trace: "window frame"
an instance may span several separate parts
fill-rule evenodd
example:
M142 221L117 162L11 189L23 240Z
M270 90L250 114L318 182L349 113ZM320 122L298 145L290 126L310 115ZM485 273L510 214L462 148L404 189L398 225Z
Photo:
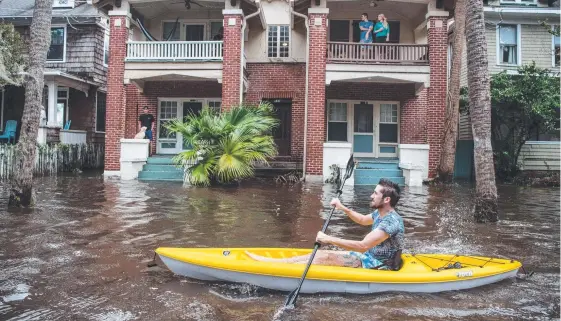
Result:
M267 42L267 58L270 59L284 59L289 58L291 57L292 49L292 37L291 32L290 25L284 24L276 24L274 25L268 25L267 28L266 36ZM288 49L287 56L285 57L280 56L281 41L280 40L281 31L281 27L286 27L288 32L287 31L288 37ZM269 56L269 38L270 28L272 27L277 27L276 42L276 55L274 56Z
M499 66L521 66L522 59L521 42L521 24L509 23L506 23L497 25L496 30L496 40L495 38L496 46L496 64ZM501 59L500 30L501 26L516 26L516 47L517 59L516 64L511 64L502 62Z
M352 130L350 130L350 119L349 121L350 113L349 106L350 106L349 102L344 100L328 100L327 103L326 109L327 113L326 118L327 121L326 126L326 142L343 142L347 143L350 142L350 137ZM347 139L346 141L336 140L329 140L329 124L330 122L337 123L346 123L347 127L347 134L346 132ZM346 105L346 121L330 121L329 115L330 108L330 104L342 104Z
M46 63L65 63L66 61L67 41L67 25L52 25L51 28L51 33L53 29L58 29L62 28L64 31L63 51L63 55L62 60L60 60L46 59ZM52 44L52 40L51 38L51 42L49 45L49 50Z
M101 133L105 134L106 130L106 129L103 131L98 130L98 120L99 122L98 113L98 107L99 107L98 103L99 93L100 93L104 94L106 99L105 102L105 115L104 119L105 123L104 127L106 127L107 114L107 92L104 92L100 90L97 90L96 92L95 107L95 125L94 132L97 133Z
M500 3L501 5L506 4L526 5L533 6L537 6L538 3L537 0L524 1L520 0L500 0Z
M556 37L560 38L560 50L561 48L561 37L559 36L555 36L553 33L552 36L552 67L559 67L561 64L561 63L558 65L556 65L555 60L555 55L556 57L555 50L555 39ZM561 27L561 26L557 25L556 26L552 26L552 31L555 32L555 29L560 29Z
M110 55L109 49L110 35L109 30L107 27L104 32L104 38L103 57L103 65L106 67L108 67ZM107 62L106 60L107 57Z

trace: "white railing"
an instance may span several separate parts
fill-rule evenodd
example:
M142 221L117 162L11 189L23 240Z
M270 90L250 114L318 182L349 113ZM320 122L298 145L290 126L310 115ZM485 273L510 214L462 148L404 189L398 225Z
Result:
M341 63L395 63L422 64L428 64L428 45L408 44L383 44L377 43L373 44L334 42L328 42L327 55L328 62Z
M127 61L147 61L151 60L166 61L195 60L223 60L223 41L129 41L127 44Z

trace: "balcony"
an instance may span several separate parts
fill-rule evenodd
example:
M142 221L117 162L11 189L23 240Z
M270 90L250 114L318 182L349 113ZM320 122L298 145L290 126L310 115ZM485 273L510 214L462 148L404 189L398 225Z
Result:
M149 61L164 62L193 61L193 62L218 61L223 61L223 41L129 41L127 44L127 51L126 62L145 62Z
M380 63L395 64L429 65L428 54L428 45L424 44L369 44L341 42L328 42L327 47L327 63L345 63L368 64Z

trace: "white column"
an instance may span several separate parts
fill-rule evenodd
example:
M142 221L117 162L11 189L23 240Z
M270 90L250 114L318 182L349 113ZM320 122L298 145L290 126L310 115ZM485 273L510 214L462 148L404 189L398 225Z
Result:
M47 112L48 118L48 126L55 126L57 125L56 118L56 104L58 96L57 91L57 86L55 82L53 81L49 81L48 83L47 81L48 93L48 108Z

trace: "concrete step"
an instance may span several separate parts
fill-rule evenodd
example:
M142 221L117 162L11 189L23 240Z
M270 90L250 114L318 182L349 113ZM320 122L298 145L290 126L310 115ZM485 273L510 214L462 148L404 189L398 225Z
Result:
M400 169L388 169L384 168L374 169L370 168L366 169L363 168L359 168L355 170L355 177L359 177L357 176L364 177L399 177L403 176L402 170Z
M376 177L372 176L366 177L359 177L355 176L354 181L354 185L373 185L371 186L377 185L380 179L383 178L388 179L393 182L397 183L398 185L403 186L405 185L405 178L403 177Z
M165 165L159 164L148 163L143 166L143 171L158 171L173 172L177 172L182 173L184 169L179 168L174 165L164 164Z
M163 171L140 171L138 179L141 180L176 180L183 181L183 173L181 172Z
M395 162L379 162L363 161L359 161L358 166L357 164L356 169L377 169L398 170L399 168L399 163Z
M169 165L173 165L172 157L170 155L169 157L165 156L155 156L147 158L147 162L148 164L152 164Z

